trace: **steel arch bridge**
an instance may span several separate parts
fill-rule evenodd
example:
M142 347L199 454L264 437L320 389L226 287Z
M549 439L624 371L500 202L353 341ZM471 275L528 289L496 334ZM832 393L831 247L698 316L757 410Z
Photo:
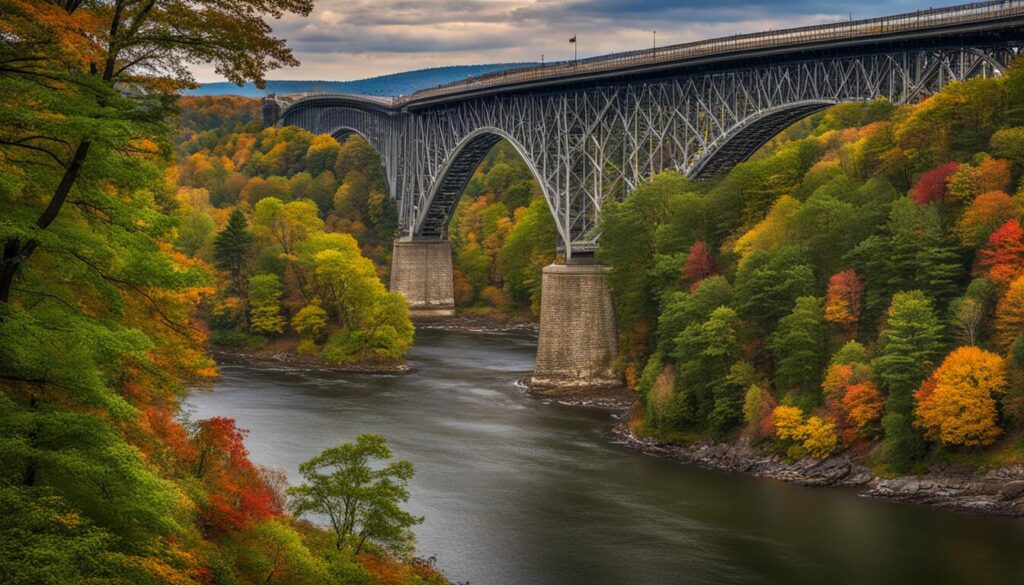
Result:
M264 112L269 121L335 136L359 133L379 151L400 217L402 237L413 240L443 240L460 194L480 161L494 144L504 138L517 150L538 180L557 225L566 257L593 252L599 237L597 226L603 202L628 194L641 180L665 169L676 169L694 178L716 177L744 160L778 132L799 119L837 103L883 99L900 104L918 100L955 81L1001 74L1024 44L1024 0L972 4L896 16L724 38L551 66L508 71L391 99L344 95L313 95L292 101L268 100Z

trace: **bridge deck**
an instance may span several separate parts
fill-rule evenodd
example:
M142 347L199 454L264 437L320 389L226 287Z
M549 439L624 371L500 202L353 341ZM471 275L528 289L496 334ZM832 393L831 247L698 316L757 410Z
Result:
M1001 24L1010 19L1024 19L1024 0L992 0L988 1L875 18L737 35L644 50L613 54L551 65L507 70L418 91L410 95L393 98L346 96L361 101L371 102L374 106L393 110L483 92L497 91L541 83L590 78L610 74L669 66L677 67L712 58L730 57L769 50L798 50L818 46L868 42L942 34L947 29L968 29ZM303 99L315 99L318 95L311 95Z

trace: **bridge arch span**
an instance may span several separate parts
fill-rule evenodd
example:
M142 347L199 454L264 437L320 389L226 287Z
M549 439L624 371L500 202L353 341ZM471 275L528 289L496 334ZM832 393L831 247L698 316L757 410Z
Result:
M697 179L710 179L723 176L736 165L748 159L762 146L785 129L800 120L842 102L838 100L802 100L757 112L740 121L707 146L707 151L687 172L688 176Z
M534 161L528 150L511 134L500 128L493 126L483 126L470 132L457 144L442 166L427 196L422 203L423 207L418 214L419 219L413 228L411 235L414 239L446 239L448 226L464 190L476 169L492 148L502 140L508 141L521 158L540 185L549 209L552 210L551 199Z

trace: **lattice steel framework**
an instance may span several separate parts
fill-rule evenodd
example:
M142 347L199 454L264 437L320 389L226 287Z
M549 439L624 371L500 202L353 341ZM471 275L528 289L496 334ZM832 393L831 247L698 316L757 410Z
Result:
M309 98L290 105L283 113L282 122L337 136L357 131L381 153L393 198L397 201L402 232L412 238L446 238L447 226L462 190L488 149L501 139L509 140L538 179L555 220L567 255L593 250L599 236L596 227L603 202L631 191L643 179L665 169L676 169L696 178L716 177L747 158L762 144L796 120L836 103L882 99L903 103L921 98L956 80L1000 74L1018 51L1015 45L1003 43L995 46L910 48L897 52L774 60L709 71L572 84L442 101L418 108L350 96Z

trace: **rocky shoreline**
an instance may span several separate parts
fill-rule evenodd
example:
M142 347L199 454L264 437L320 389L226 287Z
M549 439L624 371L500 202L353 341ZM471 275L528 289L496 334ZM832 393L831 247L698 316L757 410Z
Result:
M683 463L714 469L737 472L809 486L858 488L860 496L892 500L963 512L1012 517L1024 517L1024 464L987 471L946 469L934 470L922 475L888 478L877 476L871 470L845 455L832 457L822 461L807 458L791 463L747 445L702 440L686 445L672 445L634 435L624 421L616 425L612 433L620 443L648 454L663 457Z
M324 362L313 356L308 356L289 351L277 349L249 349L212 346L207 349L207 353L219 363L227 363L244 365L260 368L281 368L381 375L404 375L414 373L416 368L404 362L392 363L331 364Z

